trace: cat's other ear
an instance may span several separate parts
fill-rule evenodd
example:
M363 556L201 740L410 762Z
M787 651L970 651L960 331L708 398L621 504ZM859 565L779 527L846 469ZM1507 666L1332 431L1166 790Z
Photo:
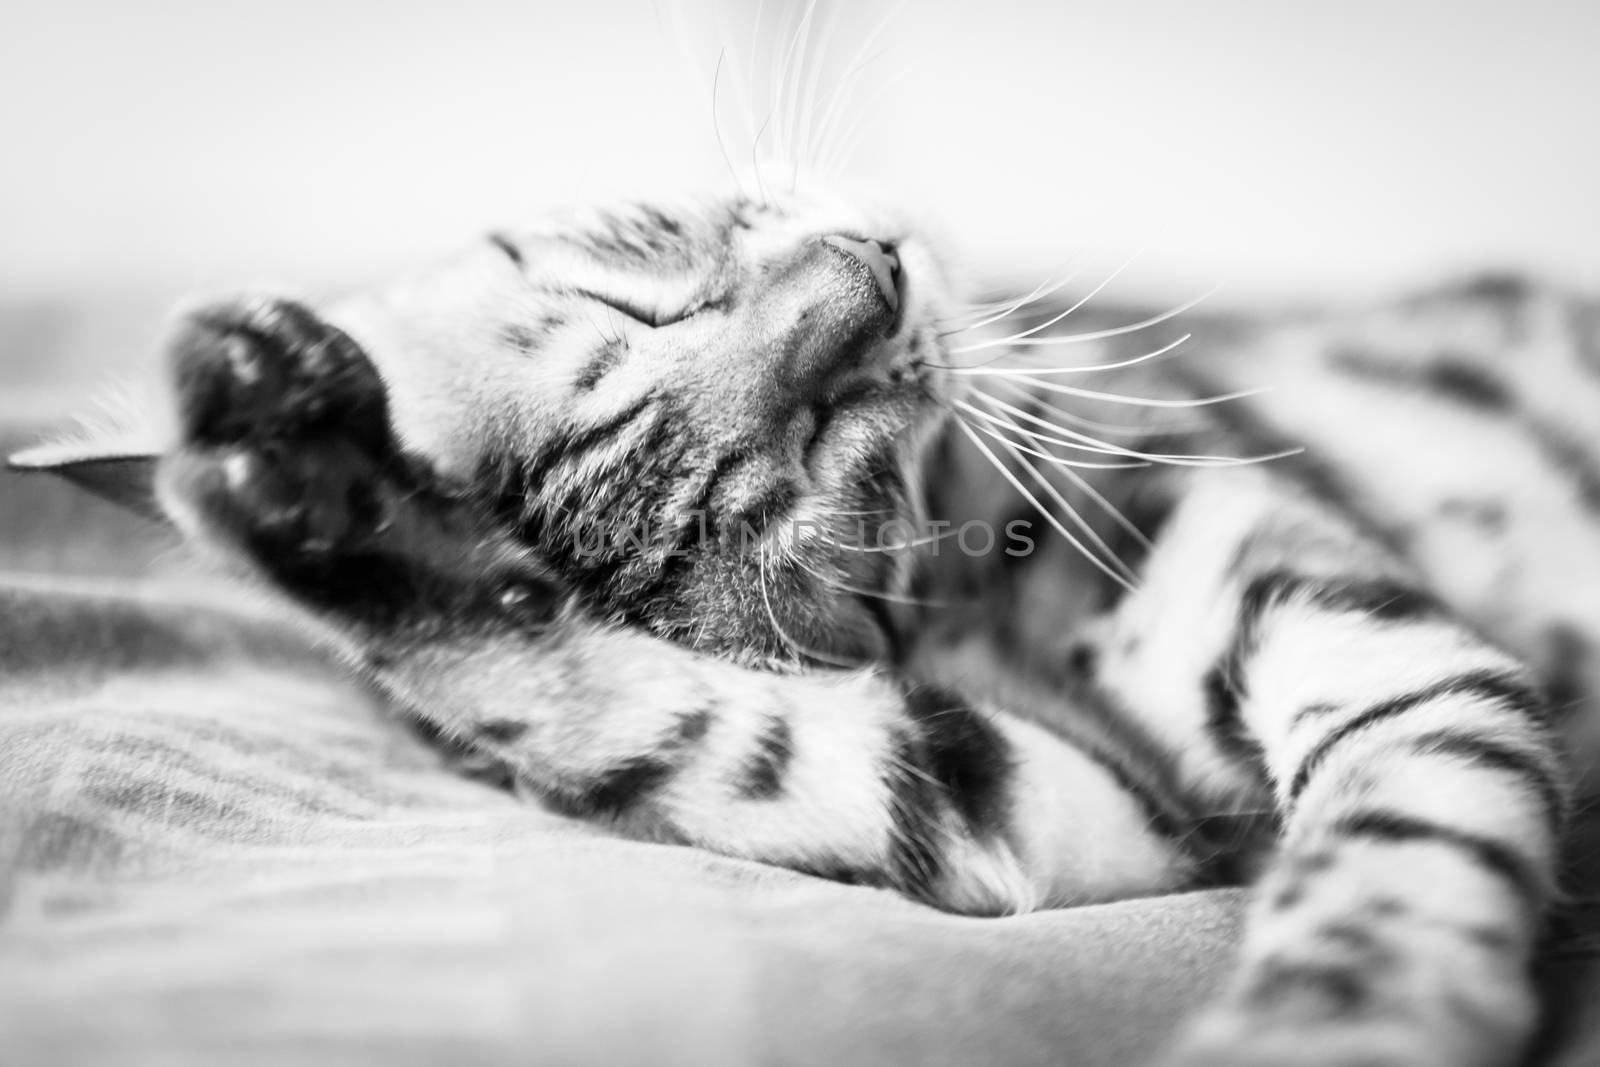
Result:
M105 439L71 439L34 446L8 457L7 468L21 472L47 472L63 478L103 498L156 521L168 522L157 501L154 485L160 454L141 442L109 438Z

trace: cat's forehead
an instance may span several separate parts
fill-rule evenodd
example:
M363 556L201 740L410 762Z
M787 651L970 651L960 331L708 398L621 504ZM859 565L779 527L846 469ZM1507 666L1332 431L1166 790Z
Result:
M502 233L524 259L586 259L606 262L648 264L670 259L706 256L724 247L743 210L739 202L637 202L568 208Z
M531 267L556 272L584 264L650 271L711 267L743 252L756 254L822 233L857 233L885 240L897 240L900 228L878 211L837 199L736 198L640 202L573 208L505 233L505 238Z

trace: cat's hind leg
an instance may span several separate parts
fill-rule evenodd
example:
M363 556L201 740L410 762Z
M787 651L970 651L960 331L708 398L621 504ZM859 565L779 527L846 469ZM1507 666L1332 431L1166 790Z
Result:
M1221 794L1254 785L1275 802L1284 827L1278 854L1258 888L1235 976L1223 998L1200 1017L1171 1061L1178 1065L1498 1067L1514 1062L1537 1017L1528 965L1552 886L1567 789L1559 741L1529 671L1430 597L1389 547L1290 479L1257 469L1198 474L1162 530L1137 590L1112 613L1095 649L1095 681L1171 740L1192 788Z

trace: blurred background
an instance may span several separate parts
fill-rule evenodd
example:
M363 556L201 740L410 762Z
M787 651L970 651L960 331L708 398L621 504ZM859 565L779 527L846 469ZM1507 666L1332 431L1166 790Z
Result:
M641 0L459 0L447 5L291 0L276 3L61 0L11 5L0 41L0 235L0 385L9 411L46 411L109 370L142 375L166 310L184 294L267 284L309 294L361 284L562 204L616 195L654 195L730 184L711 120L714 58L725 47L718 111L726 127L740 79L769 85L806 5L777 0L709 9ZM1177 300L1225 281L1224 303L1298 303L1371 297L1481 268L1528 268L1581 285L1600 286L1600 245L1591 198L1600 185L1600 5L1557 0L1498 3L1397 0L1321 5L1226 0L1157 3L915 0L849 8L810 39L835 65L815 67L824 93L866 42L844 111L858 138L840 173L933 219L984 277L1028 283L1079 249L1143 253L1121 285ZM747 155L749 131L723 129L732 156Z

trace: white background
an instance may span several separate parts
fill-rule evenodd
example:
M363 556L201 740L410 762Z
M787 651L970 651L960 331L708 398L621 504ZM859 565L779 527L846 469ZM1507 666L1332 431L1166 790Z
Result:
M1068 2L908 2L895 15L862 102L870 117L851 174L943 221L975 264L999 276L1028 275L1081 247L1144 251L1139 283L1180 292L1227 280L1233 301L1369 294L1483 266L1529 266L1599 286L1600 4L1578 0L1506 3ZM666 42L651 0L595 0L566 4L456 0L447 4L71 0L11 7L0 43L0 293L10 300L129 287L162 293L270 281L305 286L353 282L457 246L481 230L594 195L675 190L727 179L710 127L709 87Z

